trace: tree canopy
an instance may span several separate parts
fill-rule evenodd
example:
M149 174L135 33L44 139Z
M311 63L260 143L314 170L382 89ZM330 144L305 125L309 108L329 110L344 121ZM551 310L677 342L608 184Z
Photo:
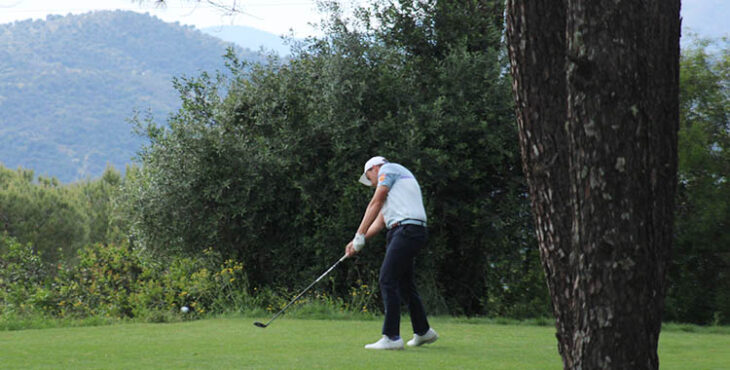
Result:
M727 40L715 40L691 39L681 55L680 95L679 172L676 219L677 236L669 273L670 281L667 300L667 320L688 321L706 324L730 322L730 250L730 235L727 231L730 226L730 184L728 180L730 176L730 46Z

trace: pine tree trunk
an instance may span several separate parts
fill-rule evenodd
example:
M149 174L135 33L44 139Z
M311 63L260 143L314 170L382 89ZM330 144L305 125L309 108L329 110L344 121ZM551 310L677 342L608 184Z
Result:
M614 368L658 368L656 352L664 297L665 272L672 240L677 158L679 42L679 0L623 1L577 0L565 1L507 0L507 33L524 171L528 179L538 240L555 313L560 353L567 369Z
M561 0L508 1L507 37L510 46L511 70L518 122L523 170L526 175L532 204L536 232L542 262L551 296L556 322L559 351L568 368L572 367L570 352L572 347L573 323L572 307L573 281L572 272L568 268L571 249L571 221L568 138L565 128L567 101L565 70L565 3Z

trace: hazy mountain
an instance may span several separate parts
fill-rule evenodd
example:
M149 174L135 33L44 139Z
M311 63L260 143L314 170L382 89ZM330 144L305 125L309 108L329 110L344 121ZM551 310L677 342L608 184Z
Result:
M179 106L179 99L171 84L172 77L183 75L193 76L205 71L224 70L222 56L230 44L204 34L193 27L164 22L146 14L124 11L101 11L81 15L51 16L42 21L23 21L0 25L0 141L0 163L11 168L21 166L35 170L39 174L55 176L65 182L100 175L108 162L121 170L128 164L143 140L132 133L132 127L127 121L136 109L142 111L150 110L156 121L162 121ZM238 53L242 59L262 60L256 53L240 49Z
M243 26L217 26L200 29L205 33L228 42L234 43L239 46L248 49L258 51L263 48L267 52L274 51L283 57L290 54L290 47L282 37L263 31L254 28Z

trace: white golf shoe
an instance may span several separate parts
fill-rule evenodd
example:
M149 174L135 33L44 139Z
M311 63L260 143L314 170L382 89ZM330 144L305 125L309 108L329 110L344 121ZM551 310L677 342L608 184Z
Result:
M365 345L366 350L367 349L393 350L403 350L404 346L402 338L396 340L392 340L387 337L389 336L383 335L383 337L378 341L374 343Z
M438 338L437 332L431 328L423 335L414 334L414 338L407 342L407 345L412 347L435 342Z

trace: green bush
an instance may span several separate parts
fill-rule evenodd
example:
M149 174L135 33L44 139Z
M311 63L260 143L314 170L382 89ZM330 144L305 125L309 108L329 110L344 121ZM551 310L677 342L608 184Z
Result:
M43 322L60 319L86 320L95 317L102 321L131 319L158 322L197 318L213 313L257 311L270 314L283 308L295 293L288 290L267 288L250 288L244 264L232 259L223 259L210 247L198 258L184 257L167 259L165 263L157 261L125 244L115 245L94 244L80 249L73 265L59 264L51 271L29 244L22 244L4 234L0 240L0 313L3 328L46 326ZM373 289L365 284L358 283L347 298L334 297L315 289L296 303L300 307L307 306L303 313L332 312L340 316L352 314L367 314L377 309ZM180 313L183 306L190 307L189 313Z
M48 299L49 292L46 288L49 280L49 273L38 254L29 243L23 244L5 234L0 234L0 314L13 314L22 315L42 312L43 302Z
M129 297L138 288L138 279L143 270L140 257L130 249L128 245L111 245L95 244L81 249L78 254L78 263L61 271L54 281L57 292L56 300L57 314L62 317L70 315L75 316L132 317L132 308Z
M189 307L190 311L186 317L197 317L209 312L242 311L249 307L252 302L248 293L248 284L243 265L230 259L218 264L209 263L212 252L209 248L203 259L183 258L177 258L171 261L167 268L163 270L149 270L138 282L138 289L131 298L133 303L133 312L134 316L146 317L161 312L175 313L183 306Z

